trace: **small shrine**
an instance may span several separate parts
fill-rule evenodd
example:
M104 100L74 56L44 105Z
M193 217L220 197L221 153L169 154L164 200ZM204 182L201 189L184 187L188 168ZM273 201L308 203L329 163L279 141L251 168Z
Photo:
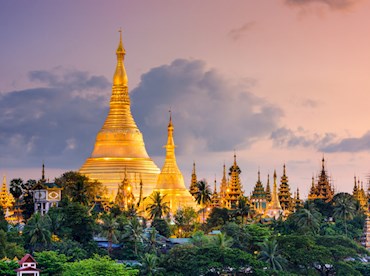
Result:
M21 267L15 270L17 272L17 276L30 275L35 276L39 276L41 271L40 269L37 269L37 263L35 259L29 254L27 254L18 262Z

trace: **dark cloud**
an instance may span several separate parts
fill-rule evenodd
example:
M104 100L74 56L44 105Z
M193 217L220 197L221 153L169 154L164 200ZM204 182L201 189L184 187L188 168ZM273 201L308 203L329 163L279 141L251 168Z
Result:
M167 65L163 65L152 69L143 75L139 84L132 92L133 114L145 138L147 148L150 154L163 154L163 146L166 142L168 118L168 109L172 109L175 131L175 142L179 145L178 152L184 152L189 153L204 150L218 151L231 150L239 146L247 146L260 137L268 135L276 128L278 122L282 115L281 109L252 94L243 87L233 84L222 76L215 69L207 70L204 62L197 60L190 60L178 59Z
M235 40L235 41L240 39L241 37L245 35L245 33L252 29L255 25L255 21L251 21L246 23L240 27L232 29L228 34L228 35L231 39Z
M355 152L366 151L370 151L370 131L369 131L359 138L347 138L340 141L336 143L332 143L327 145L324 147L322 147L322 151L327 152Z
M329 9L334 10L346 10L352 7L356 4L362 0L285 0L285 3L289 5L302 7L314 4L319 4L327 6Z
M41 83L44 87L4 93L0 97L0 146L2 150L0 160L0 166L11 167L36 166L43 160L50 166L65 166L78 168L86 157L90 155L96 134L102 124L107 112L107 100L109 96L110 86L106 78L99 76L91 76L86 72L74 70L65 70L59 68L49 71L36 71L30 72L30 79Z
M303 128L299 128L293 131L293 130L283 127L272 132L271 137L275 146L292 148L297 147L313 147L320 150L324 147L333 142L336 137L336 135L332 133L319 134L317 133L312 134L304 129Z

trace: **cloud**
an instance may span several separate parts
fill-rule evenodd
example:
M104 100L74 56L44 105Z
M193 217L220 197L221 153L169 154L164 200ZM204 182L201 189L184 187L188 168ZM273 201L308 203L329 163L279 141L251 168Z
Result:
M328 145L334 141L337 136L333 133L327 133L323 134L313 133L313 134L306 130L301 127L295 130L288 129L288 128L283 127L277 129L273 131L270 137L272 140L274 145L278 147L285 147L289 148L302 147L312 147L320 150Z
M304 99L302 102L302 106L309 108L315 108L319 106L319 102L315 100L309 99Z
M2 119L0 123L0 146L2 150L0 158L0 167L6 167L39 166L43 159L48 166L65 166L78 168L82 163L84 158L88 157L91 153L95 137L102 124L107 112L107 103L110 93L110 85L106 78L99 76L91 76L86 72L75 70L63 70L63 68L55 68L49 71L32 71L29 75L31 80L39 82L42 87L17 91L10 91L0 95L0 115Z
M359 138L346 138L336 143L331 143L322 148L322 151L327 152L355 152L366 151L370 151L370 130L361 137Z
M229 37L235 41L240 39L241 37L245 35L245 33L252 29L255 26L256 22L254 21L250 21L241 26L242 27L232 29L228 34Z
M362 0L285 0L285 3L292 6L305 7L310 7L313 5L320 5L325 6L331 10L347 10L351 8L356 4L360 2Z
M162 147L166 142L168 118L168 109L172 109L173 119L175 130L175 143L180 146L176 150L180 153L188 153L206 151L220 151L231 150L242 146L247 147L257 139L267 136L275 129L283 113L280 108L255 95L246 89L247 86L233 83L226 79L215 69L207 70L205 62L198 60L176 59L171 64L159 66L142 75L140 84L131 92L133 113L136 121L144 135L147 148L150 154L163 155L164 151Z

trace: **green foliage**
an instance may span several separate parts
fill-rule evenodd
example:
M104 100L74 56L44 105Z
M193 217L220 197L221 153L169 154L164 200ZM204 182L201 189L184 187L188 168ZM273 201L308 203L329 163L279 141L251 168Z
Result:
M57 252L66 256L67 256L70 261L78 261L84 259L86 259L89 255L87 251L83 248L81 244L75 241L68 239L64 239L63 241L59 242L53 242L51 245L51 249Z
M120 240L124 242L125 244L130 246L131 245L133 246L133 250L136 257L139 255L139 249L142 248L143 244L143 228L137 217L134 217L127 221L127 224L125 224L123 230L124 230L123 234L120 238Z
M102 217L103 224L102 222L101 227L101 235L107 238L108 240L108 252L111 253L112 249L112 243L114 243L118 242L117 236L118 234L118 224L116 220L112 215L104 214Z
M215 229L220 227L231 221L231 216L230 211L226 208L213 208L207 219L207 228L210 229Z
M333 211L333 215L335 219L339 219L343 221L344 222L345 230L346 235L348 235L347 225L347 221L353 219L356 213L356 204L355 200L352 195L351 195L347 193L340 193L335 195L333 199L334 210Z
M271 235L272 235L272 231L268 226L260 224L249 224L244 226L244 230L249 238L248 243L246 250L252 253L259 250L260 245L266 240L270 239Z
M236 224L235 222L230 222L223 226L221 230L229 236L233 238L233 242L232 247L238 248L242 250L246 250L248 248L249 244L249 240L251 239L251 235L250 232L246 231L246 229L244 226Z
M152 202L146 207L146 211L149 213L150 219L161 218L165 215L169 213L170 211L169 203L165 201L165 199L166 195L161 196L160 192L156 191L151 194L149 198Z
M167 222L163 219L155 218L157 219L154 219L151 226L155 228L159 233L159 234L168 238L171 234L170 228Z
M283 270L284 263L287 261L282 257L278 248L278 244L275 239L271 239L273 240L267 240L261 245L261 249L259 259L267 263L269 267L273 270Z
M295 229L297 229L298 232L302 234L315 234L319 231L322 219L322 216L313 205L310 205L306 207L308 208L302 208L290 217Z
M129 268L122 264L117 263L108 257L109 256L101 257L96 255L92 258L83 260L77 262L69 263L65 263L64 268L63 276L98 276L102 275L107 276L125 276L138 275L138 270Z
M0 260L0 275L12 276L16 276L16 272L14 270L16 269L20 267L16 261L8 261Z
M3 208L0 207L0 230L2 230L6 232L8 229L8 223L5 219L5 217Z
M210 188L205 179L198 181L196 185L197 186L197 190L195 194L195 199L198 204L202 206L203 206L203 223L205 223L205 208L207 204L211 201L211 192Z
M63 192L62 194L63 198L67 198L74 202L77 202L84 205L90 205L94 200L96 195L100 195L103 190L101 182L91 180L86 176L79 173L79 172L70 171L65 173L60 177L55 179L55 183L63 188Z
M60 212L62 217L60 228L60 232L58 232L58 236L63 237L74 240L82 244L86 244L93 239L93 231L95 223L94 219L90 216L88 212L88 208L79 203L75 202L67 202L56 212Z
M141 262L142 266L140 270L140 274L143 275L152 276L160 274L158 273L163 269L159 268L158 267L158 263L159 259L158 258L155 254L151 254L145 253L141 258Z
M38 268L42 270L42 275L51 275L49 276L58 275L62 275L63 269L64 264L68 261L68 257L67 257L63 254L58 254L57 252L53 251L45 251L41 252L35 252L34 256L38 264Z
M174 221L178 229L178 236L181 237L189 237L194 228L194 225L198 216L194 208L190 207L186 207L184 208L178 209L174 216Z
M51 240L51 234L50 229L51 223L50 219L48 215L41 216L41 213L35 213L30 219L25 226L23 234L27 245L28 245L31 251L36 250L42 250L46 248L49 244Z

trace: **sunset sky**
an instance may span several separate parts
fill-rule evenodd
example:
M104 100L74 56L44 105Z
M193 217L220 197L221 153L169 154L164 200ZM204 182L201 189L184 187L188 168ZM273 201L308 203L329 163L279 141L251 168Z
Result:
M143 134L148 153L161 169L163 162L167 131L168 109L172 109L178 163L188 186L193 162L197 164L198 178L206 178L211 185L215 177L219 183L224 162L230 167L235 149L246 196L250 193L257 179L258 167L265 185L268 172L272 175L275 168L279 178L285 162L291 188L299 187L303 198L307 198L312 176L318 173L322 156L327 160L327 167L337 191L352 192L354 174L366 183L370 167L370 0L268 0L138 1L12 1L0 0L0 175L6 175L9 180L16 177L40 179L41 163L45 161L47 178L52 179L67 170L78 170L92 150L96 135L103 123L107 113L116 58L115 53L118 44L119 28L123 28L123 42L126 50L125 65L128 76L133 116Z

